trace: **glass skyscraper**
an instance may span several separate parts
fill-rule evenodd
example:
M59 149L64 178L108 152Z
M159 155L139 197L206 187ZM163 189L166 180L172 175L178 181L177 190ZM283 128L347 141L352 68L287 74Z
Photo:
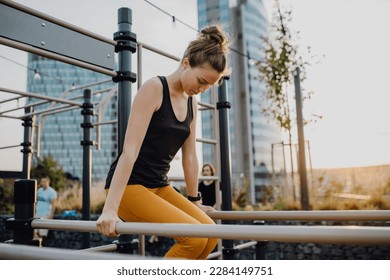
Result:
M92 85L87 88L92 90L93 96L91 102L95 104L94 112L100 114L101 121L116 119L117 109L117 97L115 93L116 84L112 82L108 76L71 65L34 55L29 53L27 66L31 69L36 69L36 73L29 71L27 86L27 91L53 97L60 97L82 103L84 98L72 99L83 94L83 88L77 89L85 85ZM36 121L40 128L40 156L50 156L60 164L64 171L75 177L82 178L83 162L83 146L79 143L83 138L83 130L80 125L83 121L83 115L81 115L81 107L45 116L39 114ZM92 140L99 140L100 149L96 149L97 145L92 146L92 180L96 183L105 179L110 165L117 155L117 131L116 124L101 125L99 133L94 126L92 130ZM35 106L35 112L50 108L51 103ZM92 116L93 123L97 123L97 116ZM35 104L35 99L28 101ZM62 103L54 106L64 106ZM107 91L98 93L106 89Z
M262 0L239 0L235 1L219 0L198 0L198 16L200 29L206 25L215 22L223 24L232 37L233 41L232 50L230 56L232 71L228 84L228 97L232 106L229 113L232 165L232 175L233 185L242 188L245 184L249 184L248 189L250 203L254 204L262 199L265 187L270 184L272 166L271 145L281 141L280 130L261 114L261 92L265 90L265 86L256 78L260 75L254 62L261 59L262 37L268 37L268 20L266 11ZM210 115L202 114L202 133L205 138L211 137L211 120ZM204 147L203 151L204 161L212 161L211 150ZM210 95L202 95L202 101L210 102ZM280 166L282 158L276 157L273 163Z

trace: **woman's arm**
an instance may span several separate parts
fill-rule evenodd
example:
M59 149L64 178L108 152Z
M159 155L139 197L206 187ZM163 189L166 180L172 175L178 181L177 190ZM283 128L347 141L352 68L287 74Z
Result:
M187 193L190 196L197 196L198 190L198 178L199 168L197 156L196 151L196 126L198 106L195 96L192 101L193 101L193 119L190 126L190 135L186 140L182 147L182 163L185 180L186 183Z
M97 226L100 232L105 235L112 236L116 236L115 227L116 222L120 221L118 214L118 208L134 164L137 158L153 113L161 106L162 100L162 86L158 78L153 78L145 83L139 90L138 94L135 96L126 131L123 148L116 167L111 183L110 187L102 213L97 222Z
M195 98L193 98L194 117L190 127L191 132L189 136L182 147L182 163L186 185L188 195L196 197L198 193L198 181L199 167L196 150L196 122L197 118L198 106L197 102ZM201 205L200 201L195 201L197 202L193 202L205 212L210 211L215 209L209 206L205 206Z

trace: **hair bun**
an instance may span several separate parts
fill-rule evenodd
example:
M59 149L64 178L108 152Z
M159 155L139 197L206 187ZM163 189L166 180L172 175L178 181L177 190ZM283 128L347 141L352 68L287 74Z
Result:
M227 39L221 27L217 25L210 25L201 30L200 37L200 39L203 39L220 45L224 51L226 51L228 47L227 48L228 43Z

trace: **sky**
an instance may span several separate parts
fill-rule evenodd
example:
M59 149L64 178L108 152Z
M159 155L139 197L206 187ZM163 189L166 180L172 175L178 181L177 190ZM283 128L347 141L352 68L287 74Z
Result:
M390 164L390 109L390 97L387 76L390 63L390 34L388 30L390 23L390 0L280 0L282 8L291 6L292 12L291 30L300 32L299 44L302 49L309 45L313 53L323 57L320 62L307 68L308 76L302 87L315 93L310 100L305 101L303 114L307 117L312 113L323 115L323 120L305 127L305 139L310 142L311 161L314 168L345 167ZM171 18L142 0L110 1L74 0L60 1L39 0L33 1L17 0L22 4L109 38L117 31L117 8L128 7L133 10L133 22L132 31L136 33L139 41L155 46L180 58L189 40L197 36L193 30L179 23L173 24ZM26 68L20 65L27 65L27 53L0 45L0 87L26 91ZM197 28L197 0L149 0L154 4L191 26ZM0 118L0 147L22 143L23 129L20 121ZM144 80L153 75L168 74L177 67L177 63L151 56L142 67L148 70ZM0 170L20 170L22 159L20 148L0 150ZM273 0L264 0L271 19ZM17 104L0 104L0 111ZM0 100L13 97L0 91Z

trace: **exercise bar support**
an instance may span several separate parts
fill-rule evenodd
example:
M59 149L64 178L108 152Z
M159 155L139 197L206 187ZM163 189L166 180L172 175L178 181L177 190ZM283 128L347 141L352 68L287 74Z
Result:
M83 169L82 188L83 192L82 197L82 219L88 221L90 220L90 189L91 185L92 163L92 154L91 147L94 144L91 137L91 129L93 128L92 121L92 117L94 113L93 108L92 97L92 93L90 89L85 89L83 93L84 95L84 102L82 106L81 114L83 115L84 119L83 123L80 125L83 129L83 139L80 143L83 148ZM87 248L90 247L90 233L83 233L83 238L82 240L83 248Z
M34 219L35 213L35 208L37 196L37 184L36 180L24 179L20 179L14 181L14 195L15 211L14 218L8 219L6 222L6 229L14 231L14 239L7 242L10 243L41 246L41 239L34 239L34 231L31 225L32 220Z
M222 84L218 89L218 97L217 108L219 112L220 157L221 175L221 180L220 187L222 194L222 211L232 211L231 184L231 163L230 142L229 119L229 114L228 110L231 106L228 101L227 94L227 83L228 77L223 77L224 80ZM237 249L234 249L234 245L233 240L223 240L222 242L223 248L224 246L223 253L224 259L236 259ZM221 222L224 224L231 224L234 222L230 220L225 220Z
M128 8L122 8L118 9L118 32L114 33L114 39L117 43L114 51L118 53L119 67L117 72L117 76L113 78L114 82L118 83L118 155L120 155L123 149L124 141L128 120L130 113L132 97L131 88L131 83L136 81L136 74L131 72L131 57L132 53L136 52L137 45L136 44L136 35L131 32L132 20L132 10ZM121 253L130 253L132 246L130 236L123 235L118 238L118 248Z
M136 75L131 72L131 56L136 50L136 35L131 32L132 18L132 11L128 8L120 8L118 11L118 32L114 33L114 40L118 42L115 50L118 54L118 67L117 76L113 78L114 82L118 83L118 155L122 151L127 124L130 113L132 95L131 92L131 83L136 81Z

